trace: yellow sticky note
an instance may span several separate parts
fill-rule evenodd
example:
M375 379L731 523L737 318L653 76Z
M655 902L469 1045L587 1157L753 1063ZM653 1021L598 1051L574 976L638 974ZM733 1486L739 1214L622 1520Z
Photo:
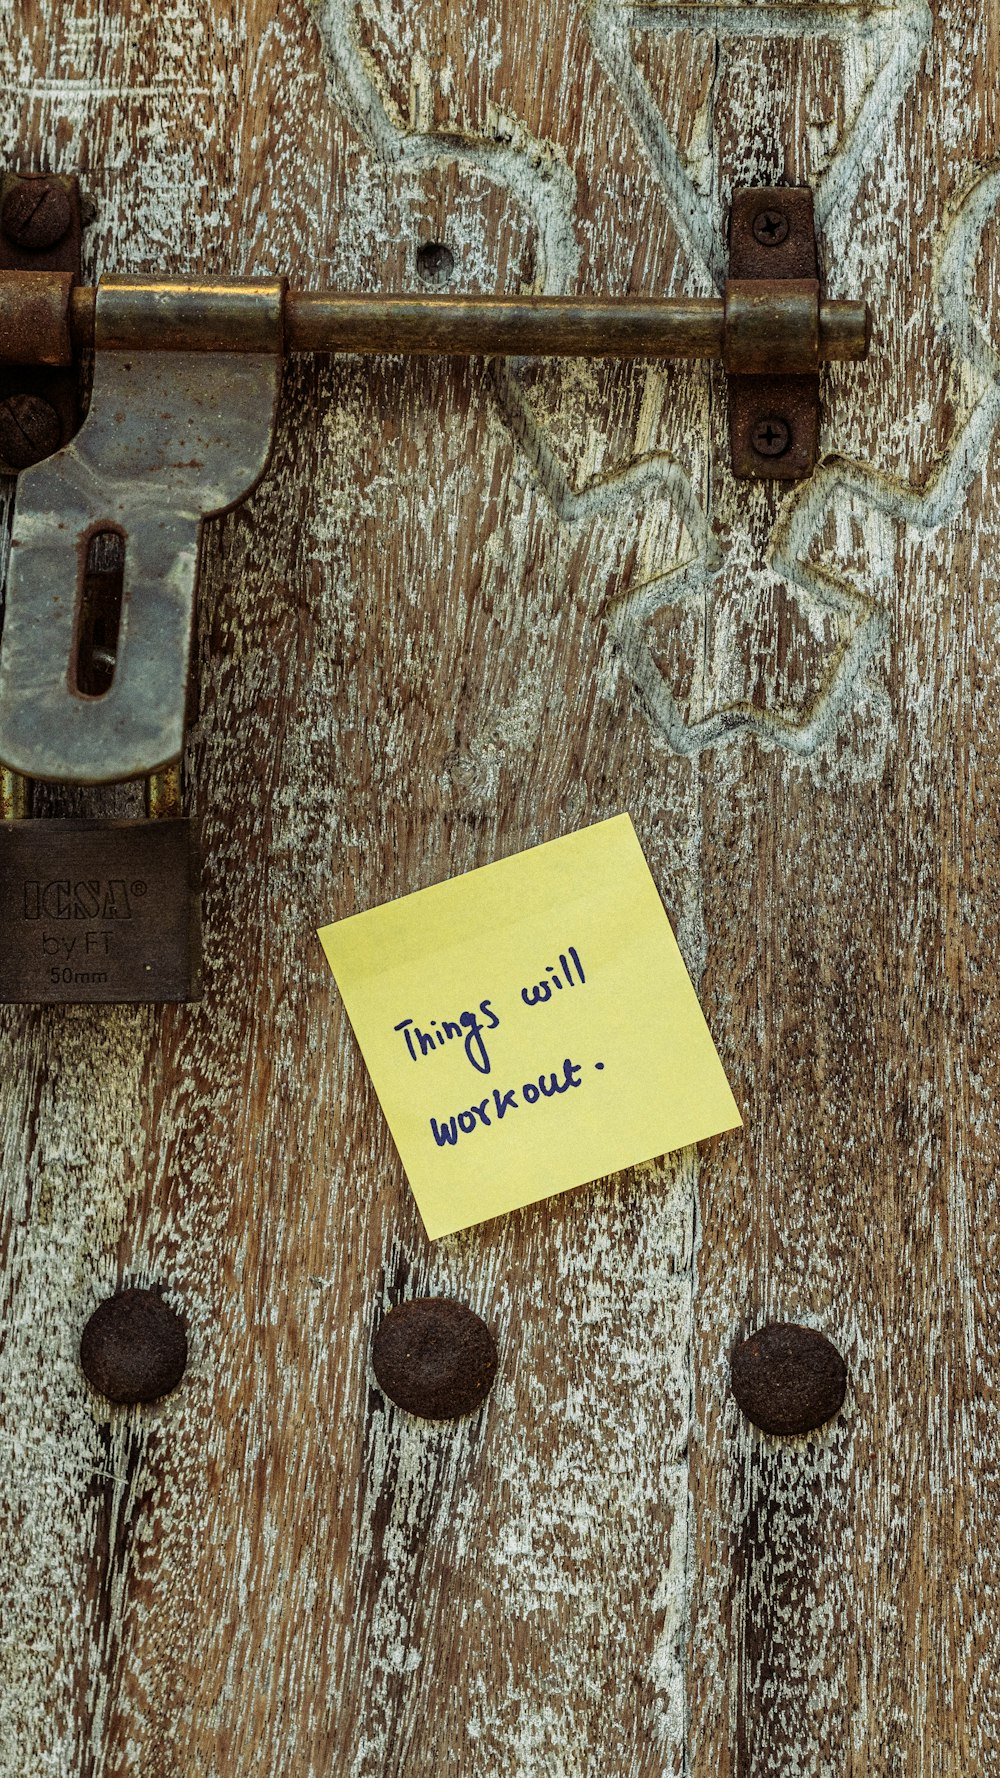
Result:
M631 820L624 814L325 927L319 934L430 1237L436 1238L735 1127L742 1122Z

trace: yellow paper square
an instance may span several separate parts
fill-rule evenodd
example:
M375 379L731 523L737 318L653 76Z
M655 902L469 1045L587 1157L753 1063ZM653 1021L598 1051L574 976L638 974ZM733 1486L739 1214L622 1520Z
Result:
M436 1238L740 1125L742 1121L629 815L621 815L323 928L320 937L430 1237Z

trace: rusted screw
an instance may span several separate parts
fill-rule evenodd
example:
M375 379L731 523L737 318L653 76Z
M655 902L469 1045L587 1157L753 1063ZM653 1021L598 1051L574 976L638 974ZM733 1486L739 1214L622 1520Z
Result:
M820 1427L840 1410L846 1394L847 1373L843 1358L829 1340L817 1330L796 1324L774 1323L764 1327L737 1347L731 1358L731 1389L740 1410L760 1429L774 1435L799 1435Z
M81 1366L91 1386L113 1403L130 1405L155 1400L172 1391L180 1381L186 1367L188 1351L185 1327L180 1315L164 1301L158 1289L129 1288L99 1303L83 1330L80 1349Z
M779 457L788 450L791 440L790 428L785 420L776 416L765 416L755 423L751 436L751 441L754 449L759 455L767 457Z
M391 1310L379 1327L373 1343L372 1358L376 1379L387 1396L405 1411L430 1419L448 1419L465 1415L480 1407L496 1376L498 1357L492 1334L480 1317L468 1307L450 1299L434 1297L407 1300Z
M417 252L417 269L421 278L426 282L440 285L448 281L454 271L454 257L450 248L442 242L427 241L422 244Z
M61 443L62 429L58 413L48 401L34 394L23 393L9 396L0 403L0 461L10 469L19 470L31 466L58 449Z
M4 200L0 223L8 240L32 252L43 251L56 245L68 232L72 219L71 203L65 188L53 180L34 179L19 181L11 186Z
M774 209L765 209L757 214L753 220L752 229L753 234L758 243L767 246L773 246L782 242L787 238L789 230L788 218L781 211Z

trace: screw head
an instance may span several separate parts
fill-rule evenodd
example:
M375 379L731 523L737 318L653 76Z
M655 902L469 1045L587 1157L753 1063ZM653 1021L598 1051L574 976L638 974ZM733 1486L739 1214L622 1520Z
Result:
M58 449L62 441L62 425L56 409L42 397L29 393L13 394L0 402L0 461L10 469L19 470L35 464Z
M80 1348L80 1363L91 1386L114 1404L131 1405L155 1400L171 1392L182 1379L188 1356L186 1331L181 1316L164 1301L158 1289L127 1288L99 1304L83 1329Z
M376 1379L387 1396L405 1411L429 1419L451 1419L479 1409L495 1378L498 1363L497 1348L487 1325L469 1307L449 1299L431 1297L408 1300L392 1309L378 1328L373 1344L372 1359Z
M806 1433L824 1424L839 1411L845 1398L847 1379L846 1363L831 1342L819 1331L796 1324L768 1324L737 1347L731 1358L731 1388L735 1399L744 1414L765 1433L788 1436Z
M448 282L454 270L454 256L450 248L442 242L426 241L418 249L416 258L418 274L425 282L439 285Z
M791 442L791 432L788 424L782 417L770 415L761 417L754 425L751 435L751 442L755 451L760 455L766 457L779 457L788 450Z
M0 222L7 239L31 252L43 251L54 246L64 238L71 225L72 213L70 198L64 187L53 180L33 179L19 181L11 185L4 200Z
M789 227L787 216L780 210L769 208L763 210L756 215L752 224L752 230L755 240L760 244L766 246L774 246L784 241L788 237Z

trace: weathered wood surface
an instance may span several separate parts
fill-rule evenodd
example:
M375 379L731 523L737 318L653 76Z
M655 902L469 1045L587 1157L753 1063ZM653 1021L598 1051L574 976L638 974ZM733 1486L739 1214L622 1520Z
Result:
M783 499L728 478L722 379L702 368L300 361L290 368L269 479L206 535L190 780L206 843L206 1000L195 1010L8 1011L2 1015L1 1778L387 1778L709 1778L986 1774L997 1767L1000 1691L991 1649L998 1573L996 1010L997 500L997 13L963 0L725 5L499 0L301 4L271 0L17 0L0 21L3 161L78 170L96 205L87 269L268 272L368 289L412 287L421 239L452 246L455 289L710 292L719 277L730 187L782 178L814 183L830 294L867 294L879 320L873 363L826 377L826 465ZM428 1246L312 933L318 923L626 808L633 814L747 1117L747 1133ZM503 1377L482 1416L450 1428L412 1422L383 1403L367 1368L370 1334L383 1304L429 1288L462 1296L497 1329ZM848 1357L853 1387L840 1420L804 1441L770 1441L741 1423L725 1388L731 1345L768 1315L820 1325ZM193 1362L178 1394L154 1409L111 1413L88 1392L75 1361L80 1328L94 1304L118 1282L162 1281L191 1320Z

